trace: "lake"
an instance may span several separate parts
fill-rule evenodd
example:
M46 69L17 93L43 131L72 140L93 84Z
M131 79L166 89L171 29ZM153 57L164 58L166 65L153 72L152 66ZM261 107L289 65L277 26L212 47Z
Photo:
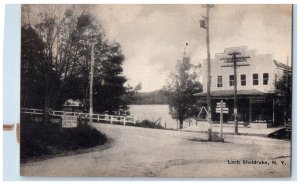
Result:
M161 126L165 127L165 123L166 123L166 127L172 129L170 128L176 129L177 127L177 121L171 117L169 113L169 109L168 105L130 105L130 111L131 115L136 117L136 121L137 120L141 121L147 119L151 121L155 121L161 118ZM188 125L188 121L185 121L183 125L183 127L187 127Z

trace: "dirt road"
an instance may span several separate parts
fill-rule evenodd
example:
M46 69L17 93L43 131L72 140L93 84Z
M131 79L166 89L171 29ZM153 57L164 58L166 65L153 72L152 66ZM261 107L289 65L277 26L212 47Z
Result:
M106 149L71 156L59 157L43 161L27 163L21 165L21 174L24 176L87 176L140 177L288 177L290 174L290 142L260 137L248 136L225 136L226 143L210 142L205 141L206 134L199 133L152 129L139 128L135 127L104 124L97 124L95 127L108 135L113 140L110 147ZM247 161L249 163L259 163L263 162L265 164L242 164Z

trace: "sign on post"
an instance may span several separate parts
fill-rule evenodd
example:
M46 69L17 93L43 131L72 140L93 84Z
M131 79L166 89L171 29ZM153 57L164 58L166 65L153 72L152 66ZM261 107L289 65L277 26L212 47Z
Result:
M223 107L223 113L228 114L229 109L225 107L224 109ZM221 113L221 108L216 107L218 108L216 108L216 113Z
M65 128L72 128L77 127L77 116L65 115L63 115L62 118L62 127Z
M228 108L227 106L226 108L226 103L221 100L221 102L217 102L216 113L220 113L220 140L223 141L224 141L223 134L223 114L228 114L229 109Z
M223 107L223 111L228 111L229 110L228 107ZM217 107L216 110L221 110L221 107Z
M221 107L222 104L224 108L225 106L226 108L226 103L224 102L217 102L217 107Z
M227 103L223 102L223 99L221 102L217 102L216 113L220 113L221 115L221 106L223 109L223 114L228 114L229 109L228 108L227 106L226 108L226 104Z

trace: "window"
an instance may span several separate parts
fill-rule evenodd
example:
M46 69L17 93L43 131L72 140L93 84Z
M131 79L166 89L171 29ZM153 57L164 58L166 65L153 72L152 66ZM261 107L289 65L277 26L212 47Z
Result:
M267 73L263 73L263 85L268 85L269 78L269 74Z
M217 87L222 87L223 86L222 83L222 76L217 76Z
M241 76L241 86L246 86L246 76L247 75L243 74Z
M234 75L229 75L229 86L234 86Z
M253 85L258 85L259 83L258 78L258 74L253 74Z

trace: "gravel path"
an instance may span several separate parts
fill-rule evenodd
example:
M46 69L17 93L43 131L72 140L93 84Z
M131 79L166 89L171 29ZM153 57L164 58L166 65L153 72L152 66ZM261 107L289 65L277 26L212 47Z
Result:
M81 176L146 177L286 177L290 176L290 142L286 141L253 136L243 136L225 135L225 143L215 142L207 142L205 133L184 132L167 130L149 129L118 125L100 124L94 124L95 127L105 133L113 139L111 147L77 155L60 157L37 162L33 162L21 164L21 175L26 176ZM244 159L250 162L253 160L266 162L268 164L242 164ZM231 164L235 162L241 164Z

